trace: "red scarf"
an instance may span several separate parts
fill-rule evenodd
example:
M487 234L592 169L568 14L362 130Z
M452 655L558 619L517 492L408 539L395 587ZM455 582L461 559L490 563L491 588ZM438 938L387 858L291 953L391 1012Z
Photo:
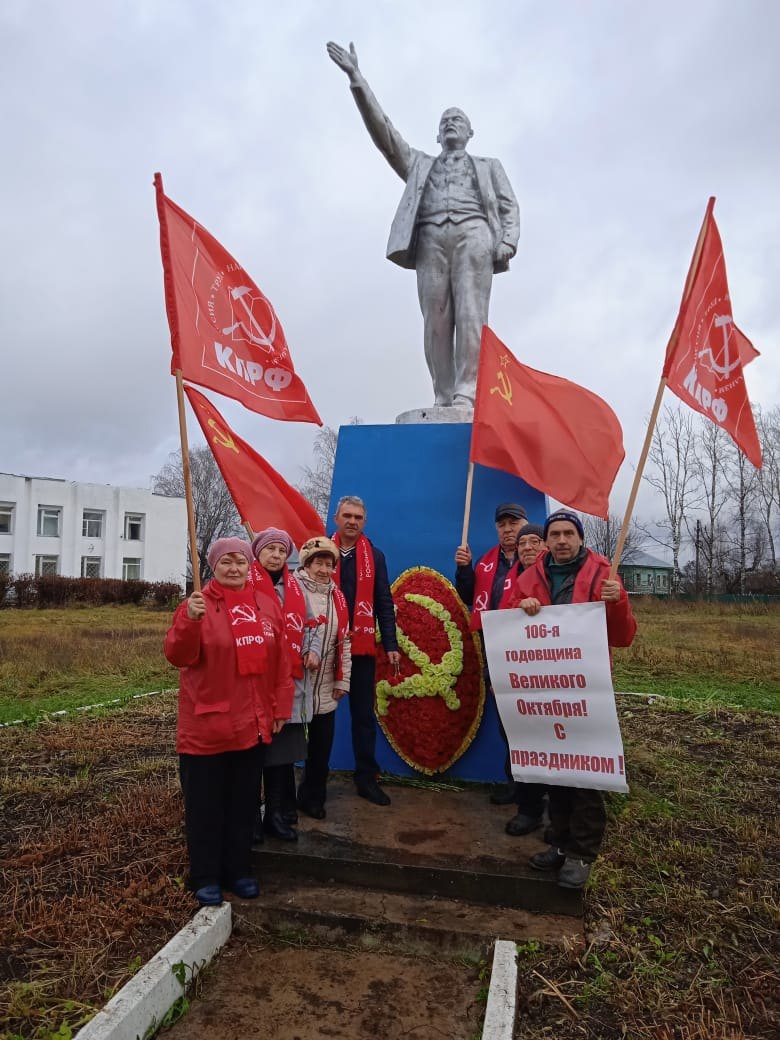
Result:
M475 576L474 597L471 616L470 631L479 631L482 627L482 612L489 609L492 587L499 556L500 546L495 546L479 560L475 568Z
M286 641L290 660L291 671L294 678L303 678L303 637L306 612L306 602L302 589L285 564L282 572L285 591L283 605ZM250 569L249 580L251 584L271 595L277 594L268 573L257 561L253 561Z
M339 587L335 586L333 590L333 601L336 611L338 626L338 641L336 649L336 662L335 677L336 681L341 681L343 677L342 654L342 649L344 641L349 634L349 615L347 602Z
M375 578L373 554L370 543L366 536L360 535L355 547L356 557L356 595L353 615L352 654L356 656L376 656L376 632L374 610L374 582ZM332 575L335 583L340 586L340 563ZM337 532L332 539L340 549L340 538Z
M261 616L255 598L254 590L248 586L241 590L230 589L215 582L215 591L223 599L235 644L238 671L240 675L258 675L266 671L268 654L266 643L267 638L273 635L273 629L268 619Z
M505 579L501 599L499 603L499 609L506 609L508 602L509 596L514 585L523 572L523 567L519 558L512 566L508 572Z

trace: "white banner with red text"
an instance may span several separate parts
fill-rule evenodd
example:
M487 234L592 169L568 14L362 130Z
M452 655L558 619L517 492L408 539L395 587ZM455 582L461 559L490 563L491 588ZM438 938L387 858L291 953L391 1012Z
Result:
M628 791L623 748L612 685L604 603L545 606L533 618L520 609L483 612L482 619L488 665L499 714L509 741L513 777L519 781L624 792Z

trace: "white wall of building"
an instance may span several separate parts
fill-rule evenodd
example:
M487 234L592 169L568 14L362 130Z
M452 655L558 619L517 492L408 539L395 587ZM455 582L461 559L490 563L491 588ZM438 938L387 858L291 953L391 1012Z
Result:
M100 559L100 577L123 578L129 569L135 572L136 565L126 561L139 561L135 575L146 581L176 581L183 586L186 572L187 521L185 499L164 497L145 490L0 473L0 566L5 567L7 557L11 573L36 573L36 558L57 557L56 573L67 576L81 576L83 558ZM39 533L39 510L48 508L58 515L57 534ZM84 510L101 514L91 533L84 534ZM101 532L99 537L94 534L96 527Z

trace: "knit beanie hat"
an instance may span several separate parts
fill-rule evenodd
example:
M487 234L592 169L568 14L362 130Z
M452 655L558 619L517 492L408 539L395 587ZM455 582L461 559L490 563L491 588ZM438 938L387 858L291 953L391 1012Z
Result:
M329 538L322 536L317 536L306 541L301 547L299 553L301 566L305 567L306 563L318 554L329 554L333 556L334 566L338 565L339 559L339 550L335 543Z
M561 509L554 512L547 517L544 525L543 532L544 539L546 540L549 528L552 523L563 521L569 522L573 524L577 530L580 537L584 542L584 532L582 523L580 517L574 512L565 509Z
M517 535L518 539L524 536L534 535L543 540L545 535L544 528L540 525L533 523L527 523L519 530Z
M241 553L246 556L247 560L251 565L252 559L250 546L248 542L242 538L238 537L226 537L220 538L213 542L208 551L207 556L209 566L213 572L216 565L220 558L229 553Z
M251 544L251 549L254 557L257 558L258 553L265 547L270 544L276 542L282 544L285 548L286 556L289 557L293 549L293 542L289 535L286 531L272 527L270 527L256 534Z

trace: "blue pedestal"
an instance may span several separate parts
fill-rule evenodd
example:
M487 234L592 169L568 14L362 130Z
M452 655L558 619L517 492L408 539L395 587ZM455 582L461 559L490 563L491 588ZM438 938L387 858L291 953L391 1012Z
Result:
M329 513L333 517L338 500L345 495L357 495L365 501L367 509L366 535L385 553L391 583L402 571L415 566L429 566L454 581L454 553L461 541L471 428L471 424L423 424L383 426L342 426L339 433ZM514 500L525 506L530 521L542 524L546 515L546 497L515 476L476 465L474 476L468 540L475 560L496 543L494 515L497 504ZM487 698L481 727L467 752L445 773L436 775L487 781L504 779L505 749L499 733L496 709L491 697ZM351 739L349 707L345 697L338 708L331 769L350 770L354 767ZM402 775L417 775L392 749L377 725L377 759L382 771Z

